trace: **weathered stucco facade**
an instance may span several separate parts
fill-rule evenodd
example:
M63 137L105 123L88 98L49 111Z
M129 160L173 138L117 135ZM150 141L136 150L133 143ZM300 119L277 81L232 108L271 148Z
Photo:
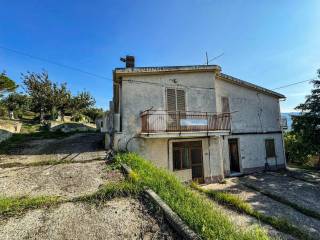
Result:
M199 66L148 68L122 68L114 70L114 96L111 114L113 118L113 126L110 132L112 148L137 152L160 167L171 170L183 181L188 181L199 177L206 182L217 181L234 172L246 173L263 169L267 167L283 167L285 163L280 118L279 99L284 98L282 95L221 73L221 67L215 65ZM266 149L268 144L268 158Z

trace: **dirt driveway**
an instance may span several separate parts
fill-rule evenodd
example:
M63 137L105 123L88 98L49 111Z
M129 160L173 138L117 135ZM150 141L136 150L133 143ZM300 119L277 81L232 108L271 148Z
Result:
M103 185L109 182L116 182L124 179L120 172L108 169L104 161L106 154L102 144L103 135L95 133L79 133L62 139L51 139L33 140L23 143L11 150L8 155L0 155L0 198L9 197L14 198L24 196L32 197L39 196L59 196L63 201L56 205L29 210L21 214L8 217L0 215L0 239L12 240L17 239L81 239L86 240L99 239L178 239L160 215L151 213L148 205L140 199L128 198L119 198L97 204L86 202L72 202L74 198L94 193Z

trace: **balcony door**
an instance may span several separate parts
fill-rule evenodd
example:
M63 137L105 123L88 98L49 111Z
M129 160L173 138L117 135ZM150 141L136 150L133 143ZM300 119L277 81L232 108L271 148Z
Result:
M167 131L176 131L181 130L180 127L180 119L184 117L185 115L186 108L185 91L181 89L175 89L167 88L166 93L167 109L168 113L167 126Z

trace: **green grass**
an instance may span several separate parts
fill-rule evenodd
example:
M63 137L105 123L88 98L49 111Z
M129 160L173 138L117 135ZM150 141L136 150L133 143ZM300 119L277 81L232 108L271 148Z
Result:
M132 182L139 188L137 189L149 188L156 192L182 219L190 227L204 239L226 239L230 240L255 239L269 239L265 231L260 227L255 225L250 228L245 230L241 230L233 223L220 211L215 208L213 203L203 195L193 191L189 188L181 183L173 174L166 170L157 168L150 162L145 160L137 155L132 153L125 154L118 154L115 159L115 164L119 166L120 163L125 163L135 172L130 175Z
M119 182L112 182L102 186L98 191L92 194L83 196L74 199L72 200L76 202L79 201L83 201L93 203L98 203L102 201L106 201L112 199L116 197L120 197L137 196L141 193L142 190L139 185L134 184L132 181L123 181Z
M204 189L193 183L192 182L191 187L206 194L206 195L219 203L242 213L245 213L256 218L261 221L270 225L276 229L280 231L291 235L300 239L314 239L299 228L290 223L287 219L271 216L265 215L264 213L254 210L251 205L243 200L239 197L235 195L228 193L224 191L210 190Z
M27 210L32 209L43 207L51 206L56 204L59 203L59 197L53 196L42 196L38 197L0 197L0 216L4 216L6 217L20 214Z
M317 219L320 220L320 213L305 207L299 205L286 199L286 198L276 195L271 192L256 187L252 185L247 183L243 183L245 186L259 192L264 195L267 196L272 199L287 205L306 215Z

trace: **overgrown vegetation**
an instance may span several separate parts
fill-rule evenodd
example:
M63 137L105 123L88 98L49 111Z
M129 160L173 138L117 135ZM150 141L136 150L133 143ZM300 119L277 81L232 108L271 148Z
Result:
M245 230L240 230L220 211L214 208L214 206L210 200L200 194L193 191L184 185L171 173L166 170L157 168L151 163L147 161L135 154L131 153L124 154L117 154L114 165L119 167L121 163L127 164L133 171L130 175L131 181L138 189L149 188L156 192L188 225L204 239L269 239L264 230L258 226L253 226L252 228Z
M20 214L27 210L32 209L34 209L42 207L48 207L56 204L59 203L59 197L53 196L28 197L24 196L25 197L0 197L0 216L4 216L7 217Z
M283 218L274 217L272 216L268 216L261 212L254 210L251 205L243 200L239 197L235 195L229 193L225 191L221 191L204 189L200 187L196 184L192 182L191 187L205 194L212 199L232 209L249 215L254 217L263 222L268 224L282 232L287 233L291 235L300 239L312 239L310 236L299 228L293 225L287 220Z

